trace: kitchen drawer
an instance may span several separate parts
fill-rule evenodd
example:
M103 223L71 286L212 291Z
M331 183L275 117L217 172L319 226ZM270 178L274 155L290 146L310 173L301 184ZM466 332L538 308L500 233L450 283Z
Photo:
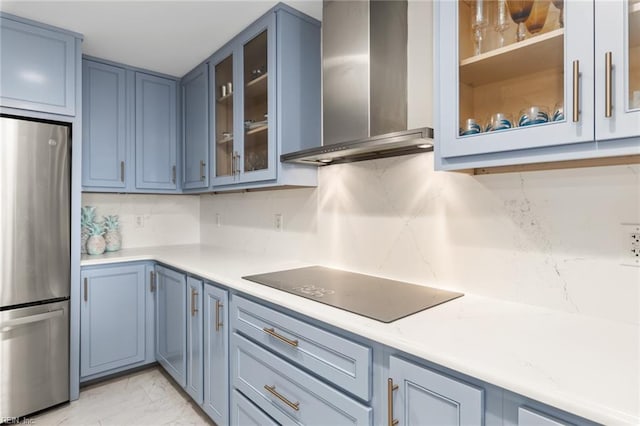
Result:
M233 425L244 426L278 426L279 424L257 407L243 395L236 390L232 390L232 419L231 421Z
M287 315L240 297L234 297L232 303L232 328L248 336L281 355L366 401L370 401L372 361L371 348L358 344Z
M279 423L288 424L293 423L305 425L370 425L372 421L372 409L361 404L339 391L314 378L286 361L255 344L234 332L232 336L232 374L234 386Z
M571 426L571 423L561 422L561 421L538 412L526 407L518 407L518 426Z

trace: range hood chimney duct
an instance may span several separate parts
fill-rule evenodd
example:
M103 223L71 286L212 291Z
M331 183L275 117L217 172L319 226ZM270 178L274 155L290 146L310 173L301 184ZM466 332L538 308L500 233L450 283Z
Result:
M433 149L433 129L427 128L407 130L407 6L407 1L325 0L323 6L322 40L323 56L323 146L281 155L281 161L305 164L324 165L358 161L428 151Z

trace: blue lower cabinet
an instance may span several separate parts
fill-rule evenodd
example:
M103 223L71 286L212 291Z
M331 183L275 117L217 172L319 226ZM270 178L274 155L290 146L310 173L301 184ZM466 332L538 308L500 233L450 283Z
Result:
M135 264L122 266L87 269L82 270L81 333L81 378L85 380L96 377L102 373L111 373L142 364L147 360L146 333L149 326L146 316L147 298L151 297L146 281L145 264Z
M186 391L200 406L203 402L203 302L203 282L193 277L187 277L188 306L187 313L188 317L187 322L187 346L186 350L187 362L187 370Z
M237 390L241 392L280 424L326 425L372 425L372 408L362 404L248 340L234 332L231 338L231 368L233 384ZM233 424L241 424L237 418L231 418Z
M201 407L217 425L229 425L229 370L228 329L229 320L228 309L228 291L205 282L203 294L204 338L204 402Z
M278 426L279 424L251 402L246 397L236 390L232 390L231 407L233 422L233 426Z
M390 356L389 377L384 398L388 403L388 417L398 421L399 425L441 426L446 425L482 425L484 418L484 390L421 366L409 362L394 356Z
M187 359L186 355L187 343L186 338L187 324L186 275L161 266L156 266L156 358L159 363L182 387L186 387L186 365Z
M554 418L544 414L538 412L531 409L527 407L518 407L518 426L570 426L570 423L566 423Z

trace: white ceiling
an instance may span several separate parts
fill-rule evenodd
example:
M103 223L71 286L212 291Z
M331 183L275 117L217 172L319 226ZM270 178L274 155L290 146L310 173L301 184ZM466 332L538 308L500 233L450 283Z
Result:
M1 0L0 10L84 34L83 53L89 55L180 77L206 58L275 4L276 0L265 0L151 1L147 0L127 1L53 1ZM295 0L284 2L295 8L320 20L322 7L322 0Z

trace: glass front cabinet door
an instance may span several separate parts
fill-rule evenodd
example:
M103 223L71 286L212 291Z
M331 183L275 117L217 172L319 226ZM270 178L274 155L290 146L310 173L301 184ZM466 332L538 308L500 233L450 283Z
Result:
M214 64L211 68L215 103L214 108L214 130L215 138L214 161L215 167L213 185L216 186L276 179L275 117L275 15L270 15L258 21L245 31L225 49L214 56L213 60Z
M436 3L437 87L436 167L440 169L460 169L543 162L637 153L639 144L616 150L597 143L601 140L626 138L640 135L639 103L640 69L640 0L595 1L568 0L461 0Z
M596 80L595 84L596 96L596 139L601 140L636 137L640 134L640 0L625 0L607 1L597 0L595 4L595 58Z

